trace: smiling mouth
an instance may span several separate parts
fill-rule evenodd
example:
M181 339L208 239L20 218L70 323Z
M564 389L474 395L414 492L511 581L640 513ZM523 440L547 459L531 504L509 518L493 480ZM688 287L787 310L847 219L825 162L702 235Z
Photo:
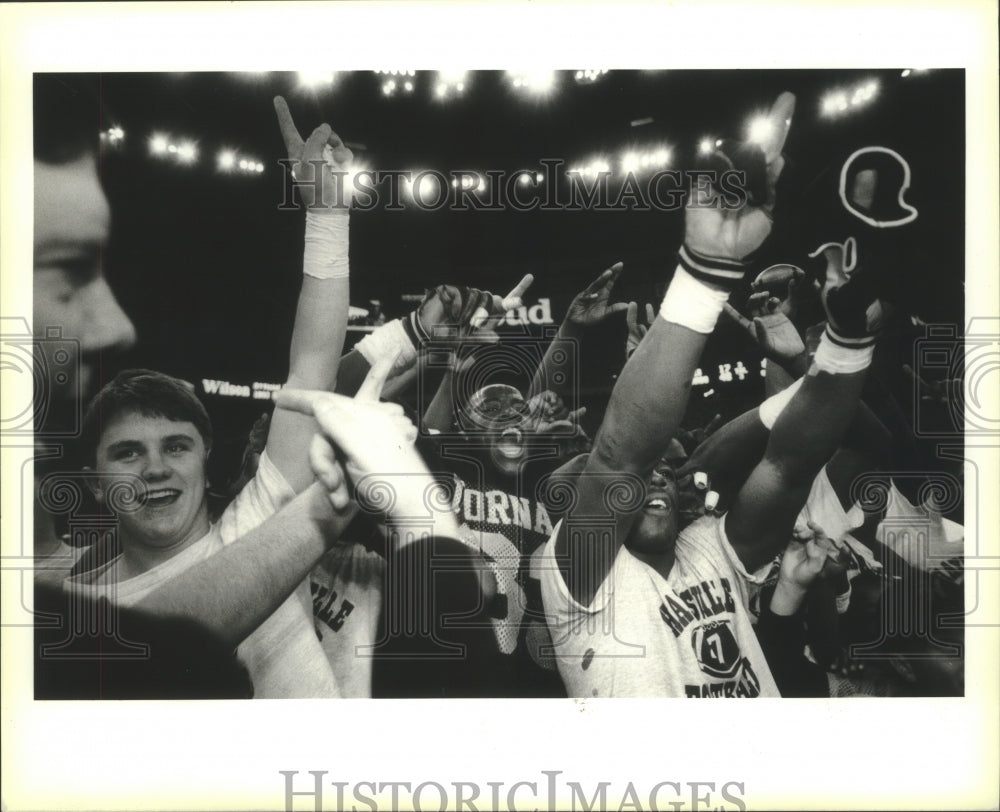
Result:
M171 505L179 499L181 492L175 489L157 489L148 491L143 500L144 507L154 507L152 508L165 507Z
M666 513L672 508L672 502L668 500L665 496L654 496L649 498L645 504L644 509L649 512L660 513Z

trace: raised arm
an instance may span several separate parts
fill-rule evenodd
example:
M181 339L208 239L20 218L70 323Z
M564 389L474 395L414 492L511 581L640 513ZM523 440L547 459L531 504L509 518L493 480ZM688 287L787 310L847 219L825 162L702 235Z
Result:
M633 474L632 484L645 481L680 423L685 410L693 376L705 344L733 287L744 275L747 256L758 249L770 232L774 187L783 165L781 153L794 107L794 96L782 94L771 109L771 136L762 149L768 183L764 199L735 210L721 209L707 190L697 189L685 213L685 241L680 253L680 262L654 323L627 363L617 382L589 459L579 478L573 505L562 524L556 547L570 593L580 604L589 605L609 572L620 547L634 524L643 497L630 509L616 509L611 491L622 486L620 474ZM593 532L595 517L605 518L609 512L614 516L614 528L600 535Z
M748 569L759 567L782 549L789 539L796 517L807 499L813 479L835 453L855 415L867 371L874 349L875 337L868 332L874 322L873 298L865 294L866 281L863 272L856 272L848 282L839 252L830 251L828 255L827 279L822 295L829 320L811 367L797 391L775 421L764 456L740 491L726 519L726 531L732 546Z
M348 526L358 510L343 466L329 455L329 445L310 434L312 445L303 453L306 466L318 481L269 519L207 559L165 583L138 603L138 608L160 615L185 617L202 623L235 647L277 609ZM382 445L406 434L408 424L399 407L376 402L392 364L390 359L373 369L363 384L355 410L367 412L365 429L357 435L364 438L352 459L357 470L369 470L383 462ZM311 406L303 406L299 390L287 390L279 395L275 416L293 406L313 420Z
M307 207L302 281L291 339L287 387L326 390L334 388L347 327L349 299L349 199L343 174L354 156L327 124L318 126L305 142L301 138L284 99L279 96L273 100L281 131L303 202ZM314 421L307 416L279 409L274 414L266 449L270 458L294 490L302 491L314 480L308 464L307 451L315 429Z
M585 288L574 297L556 335L550 344L533 378L528 395L529 399L545 390L551 391L565 399L572 396L576 387L576 364L580 354L576 351L568 351L579 342L587 328L600 323L616 313L625 311L629 305L625 303L609 304L611 291L622 270L622 263L618 262L604 271Z

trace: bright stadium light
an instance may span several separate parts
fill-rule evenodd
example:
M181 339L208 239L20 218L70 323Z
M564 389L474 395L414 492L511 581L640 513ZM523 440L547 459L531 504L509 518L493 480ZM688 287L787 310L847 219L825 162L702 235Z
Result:
M178 146L176 150L178 160L185 163L194 163L197 159L198 154L196 145L193 142L187 141Z
M705 155L711 154L714 149L713 141L708 137L704 137L699 143L698 150L700 154Z
M850 90L840 89L831 92L824 96L821 102L821 114L826 117L833 117L864 106L871 102L878 94L880 87L878 80L873 79L856 86Z
M463 70L451 71L440 70L436 74L434 94L439 99L445 99L453 93L458 95L464 92L468 78L468 71Z
M336 78L337 71L322 71L310 70L308 71L300 71L297 73L299 86L306 89L311 89L315 90L332 86Z
M530 94L541 96L549 94L555 89L557 82L557 76L556 71L508 71L507 75L514 88L522 90Z
M635 152L628 152L623 155L621 161L621 168L624 173L634 172L639 168L640 158Z
M166 136L161 134L154 134L150 139L150 150L153 155L161 155L166 154L169 146L168 140Z
M768 117L764 116L757 116L749 122L747 130L748 134L748 139L752 142L759 144L766 142L774 133L774 125Z

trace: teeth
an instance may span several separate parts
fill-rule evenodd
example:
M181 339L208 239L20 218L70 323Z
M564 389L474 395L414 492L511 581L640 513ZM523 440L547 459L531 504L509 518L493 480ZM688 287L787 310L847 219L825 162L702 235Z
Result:
M647 507L666 508L666 502L662 499L657 498L657 499L650 500L647 504Z

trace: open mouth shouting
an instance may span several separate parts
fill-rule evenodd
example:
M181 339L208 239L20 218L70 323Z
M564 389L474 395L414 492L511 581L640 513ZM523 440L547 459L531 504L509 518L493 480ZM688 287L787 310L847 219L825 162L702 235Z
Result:
M668 491L660 489L656 489L648 491L646 501L644 507L644 512L655 515L660 514L668 514L673 508L674 501Z

